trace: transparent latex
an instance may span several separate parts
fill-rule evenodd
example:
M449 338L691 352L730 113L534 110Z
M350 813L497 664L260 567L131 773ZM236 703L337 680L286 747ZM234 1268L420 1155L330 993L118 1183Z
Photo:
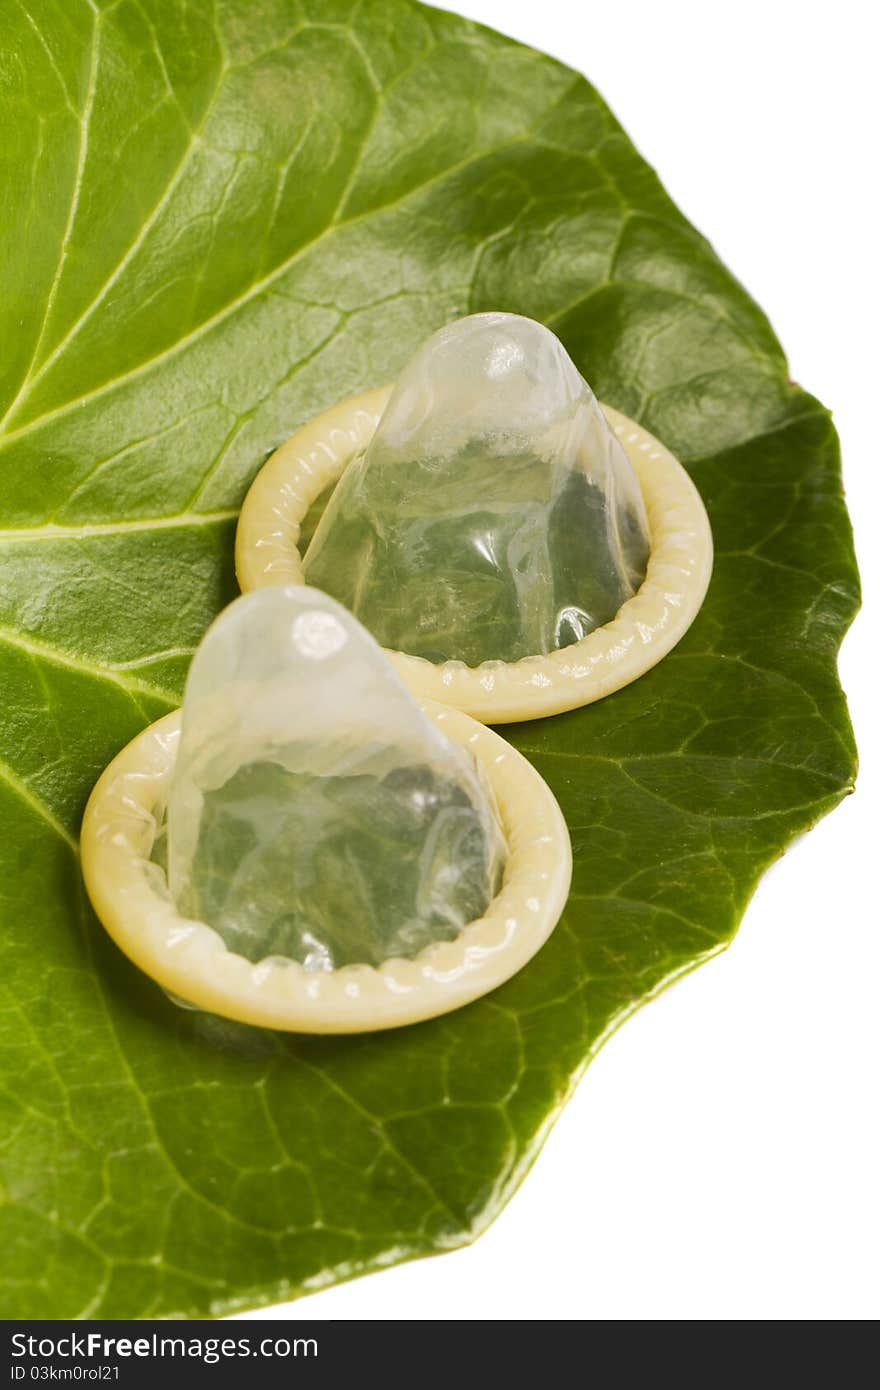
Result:
M637 477L590 390L555 335L540 324L515 314L487 313L460 319L428 338L403 371L367 450L350 464L334 491L303 561L307 582L333 595L355 613L382 645L436 662L456 659L472 667L486 660L512 661L566 647L610 620L644 580L649 550L647 523Z
M255 962L272 956L296 959L308 969L327 970L354 963L378 964L393 956L411 957L434 941L450 940L485 911L499 887L506 852L494 804L469 753L452 741L419 709L368 632L330 597L305 587L293 586L259 589L237 600L212 624L194 658L186 688L180 744L168 800L165 842L153 856L167 863L168 884L179 912L216 928L229 948Z

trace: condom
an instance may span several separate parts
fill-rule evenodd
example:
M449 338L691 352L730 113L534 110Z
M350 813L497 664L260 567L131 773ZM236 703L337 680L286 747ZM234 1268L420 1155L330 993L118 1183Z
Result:
M245 498L236 534L236 571L243 590L310 581L345 602L373 632L408 687L419 698L442 702L490 724L533 719L581 707L618 691L662 660L687 631L700 609L712 573L712 536L703 501L683 466L646 428L596 399L554 335L538 323L511 314L481 314L457 321L427 340L395 383L346 398L298 428L260 468Z
M330 597L300 585L262 589L232 603L209 629L193 659L182 711L174 711L135 737L106 768L89 798L81 834L83 875L95 911L116 943L178 1003L263 1027L322 1033L368 1031L415 1022L467 1004L508 979L540 949L563 911L571 876L571 846L560 808L536 769L496 734L455 709L414 699L368 632Z

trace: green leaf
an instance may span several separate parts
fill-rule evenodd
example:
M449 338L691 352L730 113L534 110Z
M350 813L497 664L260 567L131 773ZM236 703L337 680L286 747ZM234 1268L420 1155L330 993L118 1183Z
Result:
M0 70L9 137L3 142L0 613L2 865L2 1239L6 1317L201 1314L261 1303L473 1238L515 1189L586 1062L618 1023L668 982L727 945L762 869L852 786L855 756L834 656L858 597L834 431L824 408L788 381L785 360L763 315L677 210L587 81L553 61L457 18L401 0L12 0L3 7ZM599 395L654 430L687 464L711 511L718 561L707 604L682 646L637 684L584 711L509 731L558 793L577 855L570 907L540 957L501 990L466 1010L396 1034L321 1040L266 1035L177 1009L111 945L83 900L75 840L86 795L105 763L143 724L177 703L189 657L207 622L231 594L234 511L266 452L320 408L393 376L420 339L452 316L490 307L536 315L556 330Z

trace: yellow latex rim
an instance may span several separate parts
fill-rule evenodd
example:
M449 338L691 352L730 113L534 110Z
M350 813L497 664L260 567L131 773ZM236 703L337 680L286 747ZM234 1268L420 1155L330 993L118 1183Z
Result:
M249 1024L296 1032L343 1033L380 1030L416 1022L459 1008L495 988L519 970L538 951L556 925L568 895L571 873L571 849L567 827L552 793L533 766L499 736L458 711L425 702L424 709L448 735L472 751L491 783L509 848L502 887L482 918L469 924L453 942L433 944L411 960L391 958L377 968L367 965L347 966L331 972L307 972L298 962L251 962L229 950L211 926L182 918L162 885L161 870L148 862L156 830L155 810L163 802L180 743L180 710L148 727L121 751L96 783L85 812L81 840L83 874L91 901L105 928L130 959L172 994L201 1009Z
M689 476L671 453L641 426L604 404L602 410L635 469L645 502L651 537L651 551L645 580L636 594L621 607L614 619L565 649L511 663L492 661L472 669L452 660L439 665L401 652L387 652L402 679L416 696L448 704L490 724L552 715L588 704L635 680L662 659L688 630L701 605L711 576L713 552L711 530L701 498ZM315 418L292 436L265 462L244 500L236 537L236 571L242 591L268 585L305 582L298 544L302 522L313 502L370 440L393 388L387 386L350 398Z

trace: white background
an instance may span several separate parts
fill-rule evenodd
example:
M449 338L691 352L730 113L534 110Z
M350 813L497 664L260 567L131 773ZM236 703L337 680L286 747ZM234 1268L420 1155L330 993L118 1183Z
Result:
M385 1271L272 1311L271 1316L349 1319L857 1319L880 1315L877 1099L880 1046L878 888L880 769L877 696L878 489L877 224L870 196L876 197L876 35L868 33L873 7L860 0L709 3L699 0L473 0L452 7L568 62L591 78L677 202L766 310L789 355L793 377L833 407L843 443L845 475L868 605L845 644L840 665L863 757L859 789L766 876L733 947L627 1022L594 1062L523 1186L491 1229L468 1249Z

